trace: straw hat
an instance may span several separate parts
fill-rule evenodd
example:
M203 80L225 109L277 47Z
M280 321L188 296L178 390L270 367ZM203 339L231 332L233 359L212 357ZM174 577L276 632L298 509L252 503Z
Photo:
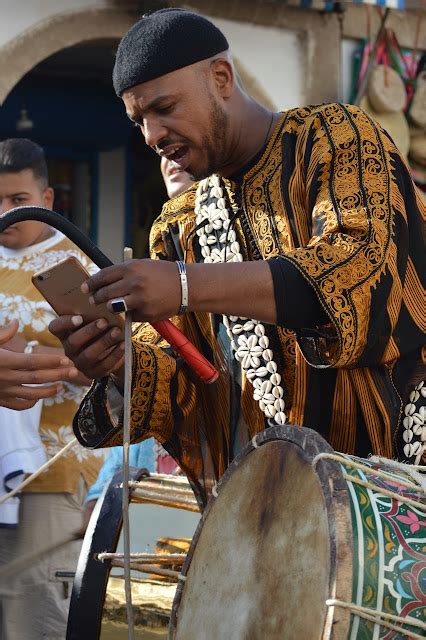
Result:
M408 124L402 111L387 113L379 112L375 111L370 103L368 98L365 95L360 102L360 108L364 110L370 117L381 125L390 135L401 153L405 156L407 156L410 145L410 137Z
M382 65L378 65L374 67L369 76L367 90L368 99L375 111L382 113L391 113L403 110L407 99L405 86L399 74L393 69L387 66Z
M410 127L410 139L409 154L410 158L420 165L426 167L426 130Z
M417 75L415 92L409 109L409 115L410 119L417 127L426 128L426 69Z

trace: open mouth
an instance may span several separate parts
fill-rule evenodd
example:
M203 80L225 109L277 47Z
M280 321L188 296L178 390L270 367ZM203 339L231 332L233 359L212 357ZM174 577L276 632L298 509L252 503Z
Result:
M170 167L181 171L185 171L188 166L190 158L189 155L189 148L187 145L184 145L168 149L167 149L160 154L164 156L170 161Z

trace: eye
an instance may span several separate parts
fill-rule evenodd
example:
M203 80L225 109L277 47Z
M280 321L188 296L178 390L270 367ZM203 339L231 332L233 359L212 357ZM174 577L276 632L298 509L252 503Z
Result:
M173 110L174 106L172 103L171 105L163 106L157 108L157 113L162 114L167 114L171 112Z

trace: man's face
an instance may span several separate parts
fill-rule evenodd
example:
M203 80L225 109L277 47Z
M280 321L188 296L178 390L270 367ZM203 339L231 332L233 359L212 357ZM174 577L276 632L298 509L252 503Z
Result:
M49 187L45 188L39 180L35 178L32 169L26 169L16 173L0 173L0 215L16 207L23 206L38 206L52 208L53 202L53 190ZM36 243L43 239L49 227L44 223L36 221L24 221L12 225L0 234L0 245L13 249L20 249Z
M122 96L128 116L139 125L147 144L163 157L168 158L179 170L187 172L197 180L217 172L226 164L227 151L226 146L228 118L219 97L215 92L214 86L196 63L125 91Z
M169 198L173 198L175 197L190 187L193 182L192 178L186 171L182 171L177 164L169 160L165 157L162 157L160 165L161 171Z

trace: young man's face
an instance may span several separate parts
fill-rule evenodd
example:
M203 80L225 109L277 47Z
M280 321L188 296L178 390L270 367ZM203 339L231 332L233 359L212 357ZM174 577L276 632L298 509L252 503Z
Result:
M49 187L45 187L40 180L35 178L32 169L26 169L16 173L0 173L0 215L16 207L23 206L39 206L51 209L53 204L53 190ZM44 223L36 221L24 221L12 225L0 234L0 245L13 249L20 249L40 242L49 234L50 228Z
M215 89L214 80L208 74L203 76L196 64L178 70L126 90L122 96L128 116L139 126L147 144L163 157L169 158L180 171L185 171L198 180L220 170L225 163L227 152L226 144L227 140L228 118L219 94Z
M175 197L190 187L193 183L191 176L185 171L183 171L171 161L162 156L160 165L161 171L169 198L173 198Z

